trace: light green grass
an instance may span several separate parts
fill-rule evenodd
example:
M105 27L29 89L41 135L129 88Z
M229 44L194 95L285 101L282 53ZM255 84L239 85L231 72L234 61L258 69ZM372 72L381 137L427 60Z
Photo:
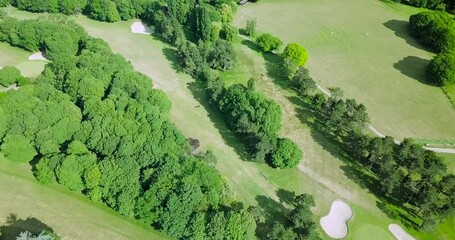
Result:
M421 10L398 4L389 4L376 0L340 0L336 1L326 0L268 0L239 7L235 19L236 26L243 28L247 19L256 17L258 24L258 31L269 32L281 38L284 43L295 42L302 44L309 51L309 59L307 66L315 80L325 87L340 87L344 92L346 97L354 98L365 105L375 127L385 134L400 139L406 137L437 139L445 139L455 137L455 112L441 89L420 82L424 77L424 70L433 54L426 51L407 33L407 22L410 15Z
M32 53L26 51L21 49L10 46L9 44L0 42L0 67L7 66L14 66L20 70L22 75L28 77L35 77L40 74L43 69L46 62L44 61L31 61L27 59Z
M117 213L100 204L95 204L82 195L67 190L58 185L43 185L37 182L31 173L30 165L11 162L0 155L0 191L0 225L5 224L7 217L11 214L16 214L18 218L25 219L29 217L35 218L52 228L63 239L171 239L164 235L155 231L137 222L118 215Z

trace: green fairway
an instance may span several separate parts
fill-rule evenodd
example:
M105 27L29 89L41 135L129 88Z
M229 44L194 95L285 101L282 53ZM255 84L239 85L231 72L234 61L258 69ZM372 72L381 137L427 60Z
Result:
M297 169L277 170L264 165L245 162L244 152L235 137L227 128L221 116L208 105L204 90L187 75L176 72L175 62L176 54L175 50L151 36L130 33L131 21L110 24L97 22L81 16L75 18L91 35L102 38L108 42L115 52L120 53L132 63L135 69L151 77L155 87L165 90L173 104L170 118L182 131L186 136L199 139L203 148L213 150L218 160L217 168L226 179L233 193L233 197L247 204L260 205L264 203L263 199L281 200L280 190L293 191L297 193L307 192L314 195L317 206L313 210L318 218L327 214L333 201L339 199L346 201L353 209L355 217L349 222L350 234L346 239L364 239L368 232L383 239L393 239L386 228L392 221L378 206L378 199L355 181L357 173L341 155L339 150L312 124L313 120L307 109L301 109L299 99L290 91L277 87L278 82L273 82L272 77L276 72L264 59L263 55L255 51L253 47L241 41L234 45L239 61L235 69L224 74L229 83L244 83L251 77L258 78L257 89L279 103L283 112L283 126L280 136L292 138L304 151L304 159ZM15 16L32 17L37 15L15 11L11 11ZM267 60L273 60L274 55L266 55ZM244 10L240 7L239 12Z
M53 229L63 239L169 239L169 238L147 227L133 221L120 216L108 208L101 205L95 204L82 195L64 189L59 185L44 186L37 182L31 173L30 165L26 164L20 164L11 162L0 155L0 180L2 183L0 187L0 225L4 225L8 216L15 213L19 219L35 218ZM1 236L0 239L12 239L16 236Z
M14 66L19 69L24 76L31 77L35 77L40 74L43 69L46 62L44 61L31 61L27 59L32 53L26 51L18 48L12 47L9 44L0 42L0 67L7 66Z
M271 33L281 38L284 43L295 42L302 44L309 51L309 60L307 66L315 80L325 87L340 87L344 92L346 97L354 98L360 102L365 104L374 126L383 133L399 139L406 137L437 139L446 139L455 136L455 111L441 89L422 83L425 68L433 54L423 50L421 45L408 35L407 22L410 15L421 10L398 4L389 4L375 0L334 1L324 0L271 0L247 4L238 8L235 20L238 27L243 28L247 19L256 17L259 31Z

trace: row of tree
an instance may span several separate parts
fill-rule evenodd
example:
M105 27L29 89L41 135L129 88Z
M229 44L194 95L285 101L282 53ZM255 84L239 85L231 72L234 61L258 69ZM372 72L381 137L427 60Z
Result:
M14 91L8 91L0 100L0 152L11 161L31 162L36 179L44 183L59 183L74 191L82 192L93 200L102 202L125 216L138 219L178 239L254 239L256 224L251 214L242 207L232 207L225 181L211 164L213 157L210 153L192 154L186 139L168 119L171 104L163 92L152 88L151 79L135 71L128 61L113 52L104 41L90 37L78 26L61 18L19 21L15 19L7 18L0 20L1 40L25 49L44 51L53 61L46 65L41 75L33 82Z
M408 4L409 5L419 7L431 9L451 11L455 10L455 1L453 0L394 0L395 2Z
M420 40L424 45L428 46L438 53L430 62L427 68L427 78L429 82L438 86L455 85L455 21L452 16L444 12L436 11L426 11L411 16L409 20L411 32L414 36Z
M371 137L362 132L369 122L365 107L361 104L357 104L354 99L342 99L342 92L338 89L331 89L332 94L328 99L324 94L315 92L316 85L306 69L300 68L291 80L295 89L303 99L309 103L317 117L319 128L337 144L350 158L359 163L363 171L374 175L373 183L368 185L375 192L381 196L386 196L403 206L408 206L414 214L423 220L422 227L429 229L453 211L455 206L455 176L447 171L447 167L440 158L433 152L423 149L421 145L413 143L412 139L406 139L397 145L392 137ZM368 178L366 173L364 178Z

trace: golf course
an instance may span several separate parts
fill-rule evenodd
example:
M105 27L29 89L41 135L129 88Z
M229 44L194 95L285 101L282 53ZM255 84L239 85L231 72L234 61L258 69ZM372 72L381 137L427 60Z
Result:
M258 35L268 33L278 37L284 44L297 43L306 48L309 57L305 66L316 83L325 90L336 86L343 91L343 98L351 98L364 105L371 125L383 134L400 141L406 138L414 138L425 144L455 140L455 107L442 88L427 83L425 79L426 68L435 53L411 36L408 27L409 17L425 9L377 0L332 1L324 0L263 0L239 5L232 17L232 25L241 30L230 41L236 60L232 68L218 72L226 87L238 84L247 86L253 77L256 91L280 106L282 120L277 139L289 139L303 152L303 156L295 167L282 169L251 160L250 151L243 142L245 137L236 133L226 118L226 114L213 104L212 97L201 80L189 74L181 67L181 49L167 42L152 25L137 18L112 22L97 21L81 14L64 17L81 26L90 37L103 39L114 53L124 57L134 70L152 80L153 89L161 90L169 100L171 107L165 118L187 138L197 139L200 143L199 153L210 152L216 160L213 165L226 188L220 196L226 197L217 208L206 202L201 211L217 210L232 203L232 211L245 208L256 222L256 236L220 239L263 239L270 234L273 221L293 222L285 219L293 212L299 195L311 194L315 205L310 207L314 231L323 239L381 240L408 239L398 237L407 234L418 240L455 239L455 216L453 212L436 223L431 231L424 231L418 226L422 221L414 208L393 203L390 196L381 196L370 182L383 180L366 169L323 129L320 118L309 102L302 98L280 73L281 55L271 52L261 52L253 36L245 36L244 30L248 20L256 19ZM8 226L7 218L14 214L20 219L35 218L52 229L62 239L217 239L185 235L178 235L157 218L151 221L137 213L126 214L121 207L114 207L106 196L95 202L90 200L88 188L79 192L69 190L60 184L59 166L56 171L57 181L42 185L37 179L38 158L46 154L38 154L28 163L19 163L8 160L0 152L0 178L2 182L0 216L1 225ZM0 67L13 66L34 85L36 77L42 82L46 77L38 77L49 61L28 59L33 53L0 41ZM22 20L52 18L53 13L32 13L10 6L2 8L7 16ZM447 167L448 174L455 174L455 153L436 154ZM91 146L87 148L104 162L115 157ZM157 165L141 172L140 181L147 175L152 176L162 167ZM5 87L0 86L0 101L9 94ZM61 143L60 151L69 151L68 139ZM249 206L264 214L256 218ZM186 234L195 226L183 225ZM365 125L365 135L375 136ZM136 199L151 188L142 188ZM0 239L15 239L10 236L0 235ZM78 104L75 96L67 97ZM170 189L168 182L160 184ZM148 201L159 201L153 198L144 198ZM157 180L151 177L147 184ZM54 72L45 76L57 76ZM283 47L275 52L283 52Z

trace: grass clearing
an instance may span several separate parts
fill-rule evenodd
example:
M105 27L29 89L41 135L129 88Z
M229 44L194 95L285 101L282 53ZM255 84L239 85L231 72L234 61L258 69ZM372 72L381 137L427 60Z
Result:
M258 31L269 32L281 38L285 43L294 42L302 44L309 51L309 59L307 66L315 80L325 88L338 86L343 90L346 97L354 98L365 105L375 127L385 134L400 139L407 137L435 139L449 139L455 136L455 112L441 89L423 83L425 67L433 55L424 49L416 40L409 36L407 29L407 22L410 15L421 10L404 5L390 4L375 0L340 0L335 2L328 0L271 0L255 3L249 3L239 8L234 21L238 27L243 28L247 19L256 17L258 24Z
M112 210L100 204L93 203L85 197L80 194L67 190L58 185L43 185L37 182L31 173L30 165L11 162L0 155L0 180L2 183L0 187L0 203L0 225L5 224L7 217L11 214L17 214L18 218L25 219L29 217L35 218L52 228L63 239L171 239L166 236L143 225L135 221L120 216ZM14 236L0 236L0 239L12 239Z
M28 77L35 77L39 75L42 71L46 62L42 61L29 61L28 58L32 53L26 51L18 48L13 47L6 43L0 42L0 67L7 66L13 66L19 69L22 75Z

